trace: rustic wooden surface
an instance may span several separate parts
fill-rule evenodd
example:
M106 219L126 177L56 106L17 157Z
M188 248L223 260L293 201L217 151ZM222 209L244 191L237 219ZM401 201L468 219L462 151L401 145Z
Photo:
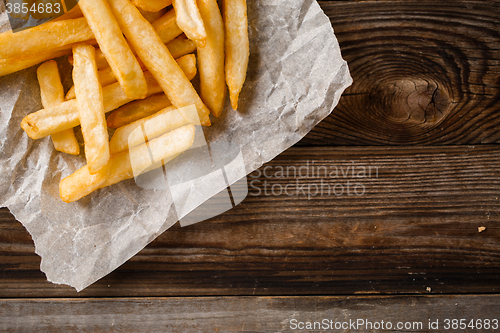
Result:
M500 312L500 305L497 297L487 296L453 296L437 297L433 296L391 297L364 296L350 297L212 297L158 298L103 298L6 300L0 301L0 315L5 315L4 320L0 319L0 331L5 332L17 331L25 333L32 332L182 332L190 333L197 332L325 332L340 332L334 325L357 325L351 331L369 332L370 324L375 328L381 325L385 329L373 330L379 332L418 332L429 331L429 321L439 327L431 332L465 331L448 329L446 319L466 319L466 323L488 323L488 320L497 319ZM314 330L302 330L294 329L311 322L323 323L324 318L334 330L318 329L319 323ZM468 332L494 332L498 330L485 330L469 329ZM397 325L406 326L406 329L397 329ZM387 330L389 323L393 328Z
M332 115L316 127L301 143L307 145L420 145L499 143L500 138L500 127L498 110L500 97L500 3L496 1L339 1L330 2L322 1L321 6L330 18L341 47L343 57L348 61L354 83L346 92Z
M386 294L411 293L432 293L496 293L500 285L500 194L498 190L500 182L500 146L479 146L475 147L375 148L310 147L290 149L262 168L249 176L249 196L236 208L205 222L183 228L175 226L114 272L78 294L72 288L50 284L39 270L39 257L35 254L31 239L22 226L5 213L0 222L1 261L4 266L0 287L0 297L26 297L240 295ZM360 169L372 167L372 177L358 177ZM358 184L365 188L362 196L353 192ZM280 175L281 167L289 170L287 177ZM275 195L286 186L289 194ZM477 230L482 226L487 228L482 233ZM350 196L347 192L347 181L350 185ZM328 167L327 177L323 167Z
M496 1L415 2L411 1L322 1L321 5L331 20L354 80L335 110L296 146L287 151L249 177L250 195L236 208L209 221L183 228L176 225L117 270L80 293L68 287L50 284L39 270L40 259L35 253L30 236L5 208L0 210L0 298L0 326L24 330L30 322L51 331L51 322L84 329L90 321L76 315L94 317L106 328L115 314L158 311L153 304L164 304L166 309L174 309L177 301L184 308L195 303L193 313L161 317L160 323L187 332L185 320L192 320L194 331L211 331L208 326L198 326L200 321L223 311L253 311L252 302L265 302L269 310L261 321L248 319L223 331L273 331L264 318L289 319L291 303L298 314L310 307L326 311L328 307L344 309L354 318L373 306L375 313L391 313L409 304L420 304L414 310L422 319L427 314L439 313L443 320L447 309L454 314L498 314L499 294L500 282L500 117L500 3ZM361 177L349 175L347 168L377 168L377 176ZM65 307L60 304L70 305L63 316L36 323L36 318ZM305 170L299 175L283 177L278 173L280 166ZM320 186L345 190L342 195L323 193L311 194ZM379 297L323 298L306 295L385 295ZM454 299L472 304L462 312L452 312ZM365 191L363 195L347 194L348 183ZM409 294L441 295L430 298L400 298ZM183 296L217 296L205 299L177 298ZM128 320L132 328L137 317L117 316ZM327 167L329 175L317 175L321 167ZM288 185L288 193L273 194ZM329 173L336 168L340 171L338 178ZM34 317L24 322L26 313L32 313ZM123 297L115 301L100 297ZM172 297L150 300L143 297L154 297ZM67 301L53 298L73 297Z

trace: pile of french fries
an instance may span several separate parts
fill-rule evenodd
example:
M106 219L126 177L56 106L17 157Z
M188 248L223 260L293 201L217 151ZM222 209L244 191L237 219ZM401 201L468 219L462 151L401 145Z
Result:
M62 180L59 187L61 199L66 202L73 202L96 190L139 175L137 171L144 172L160 167L188 149L193 143L196 125L211 126L209 114L218 117L223 110L227 84L232 109L238 108L238 97L245 80L249 54L248 26L245 0L222 0L222 8L213 0L81 0L75 8L56 19L33 28L16 33L8 32L0 34L0 76L42 63L37 70L43 109L27 115L20 125L30 138L39 139L50 135L56 150L73 155L80 155L80 145L75 136L75 128L80 125L87 164ZM73 66L73 86L65 95L56 63L52 58L69 55L68 59ZM190 82L199 72L199 94ZM109 139L109 128L115 129L113 136Z

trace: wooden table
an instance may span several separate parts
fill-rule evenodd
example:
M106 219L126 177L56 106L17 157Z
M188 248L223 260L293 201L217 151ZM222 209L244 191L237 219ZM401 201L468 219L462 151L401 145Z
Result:
M71 287L49 284L39 269L40 262L30 236L5 208L0 212L0 331L67 332L71 331L170 332L256 332L293 331L293 323L331 319L332 323L363 319L375 322L422 322L424 327L391 328L395 331L425 331L435 319L444 332L447 319L500 319L500 106L500 2L492 1L366 1L321 1L321 5L331 21L355 82L344 94L338 107L298 144L249 176L249 196L236 208L211 220L184 228L175 225L120 268L78 294ZM301 174L279 174L280 169L301 170Z

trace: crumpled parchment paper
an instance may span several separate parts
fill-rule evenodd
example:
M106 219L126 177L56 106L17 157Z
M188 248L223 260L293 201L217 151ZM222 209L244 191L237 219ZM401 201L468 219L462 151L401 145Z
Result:
M35 67L0 78L0 206L7 207L26 228L34 240L37 254L41 256L41 269L52 283L71 285L79 291L111 272L142 249L194 207L183 210L176 209L170 189L146 185L157 183L155 174L144 180L141 187L132 179L98 191L75 203L67 204L59 199L58 182L84 164L84 156L71 156L56 152L49 137L36 141L29 139L19 126L23 117L42 108ZM341 57L340 50L330 22L315 0L247 0L251 52L247 78L241 94L238 111L233 111L227 102L223 114L213 121L213 126L203 128L205 139L211 148L220 143L239 148L238 156L244 167L237 163L226 165L224 175L227 184L231 184L273 158L297 142L333 110L345 88L352 83L347 64ZM201 174L178 186L184 191L175 193L178 198L195 198L196 206L224 188L212 186L209 178ZM201 167L187 154L172 167L174 177L176 168L186 174L198 174ZM70 78L70 69L65 58L59 61L62 78Z

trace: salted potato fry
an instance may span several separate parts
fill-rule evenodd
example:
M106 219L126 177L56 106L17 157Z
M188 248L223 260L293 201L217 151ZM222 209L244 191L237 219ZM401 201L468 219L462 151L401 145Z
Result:
M182 56L195 51L196 49L196 44L192 41L188 39L183 35L181 35L174 39L168 41L166 45L174 59L176 59ZM103 53L98 49L96 49L96 62L98 69L102 69L110 67ZM71 55L68 58L69 63L73 65L73 59ZM138 58L139 63L142 64L142 62ZM134 54L136 53L132 50Z
M166 7L162 9L157 11L147 11L143 10L140 8L138 8L142 16L151 23L152 22L164 15L167 11Z
M102 87L104 87L113 83L117 82L117 80L113 72L110 67L106 67L106 68L99 70L98 71L98 78L100 83ZM74 99L75 97L75 88L73 85L68 91L65 98L67 100Z
M88 165L79 169L69 176L61 180L59 187L60 195L61 199L66 202L73 202L85 196L98 189L115 184L123 180L129 179L139 175L143 171L148 171L167 163L181 153L187 150L193 143L194 139L195 129L193 125L188 125L170 132L130 150L111 156L107 164L97 174L90 174ZM152 160L150 156L155 156Z
M164 93L160 93L147 97L146 99L134 101L123 106L112 112L107 119L107 125L111 128L118 128L155 113L171 105L170 101Z
M172 9L161 17L156 20L152 22L152 26L160 37L161 40L165 43L167 43L183 33L177 24L176 17L176 13L174 9Z
M193 51L197 48L196 47L195 43L189 40L184 37L178 37L178 38L166 45L171 50L173 50L172 56L176 59L177 63L185 61L182 57ZM113 83L117 81L115 76L110 67L104 67L106 68L99 69L98 73L100 82L103 87ZM67 100L75 98L74 91L74 86L68 90L65 99ZM147 69L140 59L138 61L140 66L143 71ZM183 65L188 68L196 67L196 61L197 60L193 59L195 65Z
M196 50L196 44L192 41L186 38L186 36L182 35L167 43L166 45L173 58L176 59L193 52Z
M232 107L235 111L238 107L238 98L246 77L249 57L249 50L248 27L247 11L246 0L222 0L223 4L225 31L225 68L226 82L228 86L231 104Z
M40 87L42 105L46 108L64 102L64 92L58 69L57 64L53 59L42 64L37 70L37 76ZM59 151L74 155L78 155L80 152L79 144L75 136L73 128L71 128L52 135L52 139L55 149Z
M7 59L0 59L0 76L4 76L30 67L50 59L57 58L66 55L70 53L72 48L70 44L70 46L56 49L57 50L51 51L43 52L23 57L19 57Z
M141 10L151 12L156 12L171 5L172 4L172 0L132 0L132 3Z
M22 57L28 55L33 55L44 52L49 52L53 49L77 42L85 41L95 38L87 23L86 18L81 18L52 22L48 22L42 25L14 33L12 31L6 32L0 34L0 58L4 59L11 58Z
M146 117L172 104L165 94L161 93L162 94L152 95L145 99L132 102L121 107L111 113L107 119L108 127L117 128L125 125L144 117ZM190 54L182 57L177 60L177 62L186 75L189 80L192 80L196 74L196 59L194 55Z
M93 46L84 44L80 44L73 47L74 64L73 73L73 80L75 84L75 93L79 111L78 115L80 120L85 147L85 154L90 173L92 174L97 172L107 164L110 155L109 150L109 141L106 124L103 100L102 88L98 80L97 69L95 62L95 50ZM84 4L81 1L80 5Z
M26 116L21 122L21 126L30 138L35 139L39 139L63 130L80 125L78 106L76 99L72 99L61 104L32 113ZM103 88L104 111L108 112L117 108L131 101L132 101L124 92L118 82ZM145 73L145 77L148 84L148 95L154 94L162 92L161 88L150 73Z
M193 104L196 105L201 121L204 126L210 126L209 111L193 87L191 83L177 64L165 45L149 22L143 18L137 9L127 0L109 0L110 6L113 13L116 17L121 29L133 47L139 57L157 81L174 106L179 108Z
M224 74L224 27L222 17L216 0L199 0L198 4L201 15L204 22L207 35L206 42L203 47L198 46L197 50L200 78L200 97L210 110L214 116L218 117L222 112L224 105L226 88Z
M164 44L165 42L167 45L177 37L183 33L181 29L176 25L175 11L172 9L164 15L153 22L152 24L155 30ZM96 60L98 68L101 69L109 66L106 59L103 54L101 50L96 50ZM67 58L72 65L72 58L71 56Z
M173 0L173 6L175 10L177 24L181 30L185 33L188 38L196 42L198 46L204 46L206 41L207 35L205 28L196 0Z
M109 67L109 65L105 56L101 50L100 49L96 49L95 56L97 68L100 69ZM73 64L73 57L74 56L70 55L68 57L68 61L72 66Z
M21 122L21 126L30 138L35 139L39 139L44 137L81 124L78 117L78 106L76 100L72 99L55 106L37 111L26 116ZM114 83L103 88L104 110L108 112L113 110L132 101L124 92L119 83ZM154 78L149 72L145 72L144 74L148 87L148 96L155 94L161 93L162 89ZM196 68L184 68L186 75L193 72L192 77L196 72ZM188 66L194 66L194 62L187 61L182 63Z
M139 145L144 142L144 133L146 133L148 141L163 134L189 123L189 122L174 106L169 106L150 116L138 120L117 129L110 140L110 153L113 154L120 152ZM196 109L193 104L192 108Z
M143 73L137 60L126 41L106 1L107 0L80 0L79 5L99 45L99 47L105 56L110 67L118 81L123 88L125 93L132 99L141 99L146 97L147 91L147 87Z

